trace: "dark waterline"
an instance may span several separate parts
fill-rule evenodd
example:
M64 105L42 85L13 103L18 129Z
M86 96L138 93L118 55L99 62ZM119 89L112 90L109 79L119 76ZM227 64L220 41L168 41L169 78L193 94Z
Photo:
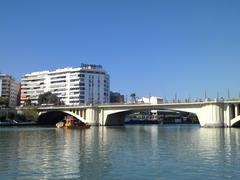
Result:
M199 128L199 125L166 125L162 126L156 125L128 125L120 127L91 127L90 129L78 130L60 129L45 127L8 127L0 128L0 171L1 179L185 179L239 179L240 171L240 129L228 128Z

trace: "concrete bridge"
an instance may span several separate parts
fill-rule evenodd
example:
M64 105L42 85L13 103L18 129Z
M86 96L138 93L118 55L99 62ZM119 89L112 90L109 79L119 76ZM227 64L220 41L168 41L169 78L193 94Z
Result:
M40 114L39 119L43 121L51 114L59 112L66 115L68 114L73 116L84 123L88 123L94 125L106 126L109 125L122 125L124 122L124 118L129 114L145 110L168 110L181 111L193 113L197 115L199 122L202 127L233 127L240 126L240 100L228 101L219 101L214 101L197 102L185 103L166 103L154 105L148 104L124 104L112 105L114 104L106 105L77 106L64 106L60 107L56 106L46 107L39 107L38 109Z

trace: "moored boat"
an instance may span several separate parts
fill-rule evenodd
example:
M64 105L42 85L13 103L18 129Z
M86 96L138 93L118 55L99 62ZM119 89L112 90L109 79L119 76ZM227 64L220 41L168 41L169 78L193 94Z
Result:
M61 121L56 124L56 127L58 128L62 128L66 127L64 128L77 129L81 129L90 128L90 125L89 124L85 124L75 119L71 116L67 116L66 118L65 116L65 121L63 122Z
M63 124L65 123L61 121L57 123L56 122L56 127L59 128L63 128L65 124Z

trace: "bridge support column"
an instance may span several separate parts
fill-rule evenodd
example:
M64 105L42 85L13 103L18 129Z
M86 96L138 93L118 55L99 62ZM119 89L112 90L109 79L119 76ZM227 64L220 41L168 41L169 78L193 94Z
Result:
M207 104L203 107L202 107L200 115L199 114L200 125L204 127L226 127L227 125L228 124L224 122L224 104L220 103L217 103L213 104Z
M234 118L238 116L238 105L236 104L234 104L235 112L235 117Z
M104 118L105 118L104 115L104 109L101 109L99 112L99 124L100 126L104 126L105 125Z
M231 110L231 108L229 104L227 104L226 106L225 104L224 117L224 123L227 124L228 127L232 126L231 125L231 119L230 118L231 114L230 116Z
M82 110L82 116L85 120L86 118L86 110L84 110L86 109Z
M93 108L89 108L86 110L86 114L84 115L86 115L86 119L89 124L94 125L99 125L98 109L94 107Z

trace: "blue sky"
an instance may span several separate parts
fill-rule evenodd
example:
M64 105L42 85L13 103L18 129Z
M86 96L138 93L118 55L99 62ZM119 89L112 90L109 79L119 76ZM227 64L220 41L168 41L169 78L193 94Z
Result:
M221 96L226 97L228 87L232 96L238 97L240 89L239 77L240 57L240 0L234 0L20 0L0 0L0 71L11 74L19 80L21 76L29 72L73 66L78 67L82 63L90 63L101 64L111 75L111 89L120 92L125 95L135 92L139 97L151 95L162 96L172 100L176 92L179 98L203 98L205 89L209 97Z

